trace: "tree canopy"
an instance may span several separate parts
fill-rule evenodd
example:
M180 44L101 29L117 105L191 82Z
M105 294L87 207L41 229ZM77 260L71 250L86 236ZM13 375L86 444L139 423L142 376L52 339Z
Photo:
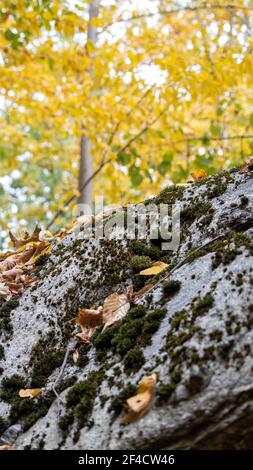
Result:
M155 193L170 182L178 183L187 180L191 172L202 168L209 174L238 163L253 153L253 34L253 6L249 0L214 1L166 0L124 1L102 0L98 18L93 21L99 35L96 48L87 38L89 0L0 0L0 87L1 91L0 108L1 137L0 142L0 186L2 235L7 228L41 221L45 226L60 208L64 212L56 221L56 225L71 217L71 206L64 207L70 198L78 195L77 185L80 138L84 130L91 142L94 176L94 194L103 195L107 204L128 200L137 201Z

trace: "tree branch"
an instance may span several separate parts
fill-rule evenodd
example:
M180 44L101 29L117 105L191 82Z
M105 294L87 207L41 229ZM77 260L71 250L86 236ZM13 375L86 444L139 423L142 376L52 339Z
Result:
M132 17L125 19L120 19L110 23L103 27L99 34L101 34L107 30L107 29L115 24L127 23L135 20L154 17L155 16L168 16L176 14L182 12L193 12L209 10L227 10L229 11L234 10L249 11L253 11L253 7L249 6L248 7L239 5L227 4L229 5L223 5L217 4L213 5L209 5L205 5L192 7L190 6L182 7L169 10L159 10L156 12L145 13L137 15L133 15Z

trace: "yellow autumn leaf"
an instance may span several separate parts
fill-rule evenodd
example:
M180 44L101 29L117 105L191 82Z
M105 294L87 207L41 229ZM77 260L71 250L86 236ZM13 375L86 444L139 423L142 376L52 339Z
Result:
M144 276L152 276L156 275L165 270L168 266L169 265L161 261L157 261L149 268L141 271L139 274L139 275Z
M137 420L144 416L149 410L154 396L154 388L157 380L157 376L154 372L152 375L143 377L139 384L136 395L127 399L126 403L126 407L128 408L129 413L123 417L122 421L126 424Z
M41 388L37 388L35 389L20 389L18 394L20 398L27 398L32 399L39 395L41 391Z
M207 177L207 174L205 170L203 169L201 169L196 172L192 172L191 175L194 180L198 180L203 179Z

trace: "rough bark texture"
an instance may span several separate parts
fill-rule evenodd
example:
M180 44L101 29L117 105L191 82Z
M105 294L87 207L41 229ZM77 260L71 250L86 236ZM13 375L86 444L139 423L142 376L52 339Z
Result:
M253 227L252 207L253 191L252 172L244 173L232 170L185 187L167 188L153 202L177 202L181 207L182 240L177 254L160 252L161 240L151 244L148 238L140 243L124 241L86 239L85 231L67 236L61 243L55 243L49 259L39 268L37 288L29 289L19 298L19 306L9 311L13 332L9 332L3 327L1 331L4 354L0 363L3 370L1 376L0 428L3 432L2 442L12 441L15 449L33 448L56 449L152 449L163 448L178 449L244 449L253 447ZM88 307L101 304L109 293L122 290L132 283L138 289L142 282L136 273L141 265L149 261L141 256L148 256L153 260L161 259L175 267L167 284L161 283L141 300L143 306L129 312L125 331L124 322L111 329L105 334L97 333L92 345L80 349L79 363L74 365L70 354L62 377L57 386L61 401L50 391L59 374L66 350L77 327L71 319L75 318L78 306ZM125 399L131 395L140 378L151 372L156 372L158 376L155 399L149 413L140 420L129 425L122 425L120 392L125 391ZM16 393L22 387L44 387L42 396L33 400L21 400Z

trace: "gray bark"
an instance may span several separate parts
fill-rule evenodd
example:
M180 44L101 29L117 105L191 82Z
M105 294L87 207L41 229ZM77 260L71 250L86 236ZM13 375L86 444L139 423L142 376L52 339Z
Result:
M78 189L80 194L78 200L78 204L86 204L92 207L92 191L93 185L92 181L85 187L84 187L87 180L91 177L93 172L93 168L91 152L91 143L89 139L85 133L81 136L80 149L79 178L78 179ZM90 4L89 11L89 19L87 36L87 40L91 42L95 46L97 42L97 28L93 26L92 21L95 17L96 19L99 15L99 11L101 0L92 0ZM89 72L91 77L93 77L93 64L92 62Z

